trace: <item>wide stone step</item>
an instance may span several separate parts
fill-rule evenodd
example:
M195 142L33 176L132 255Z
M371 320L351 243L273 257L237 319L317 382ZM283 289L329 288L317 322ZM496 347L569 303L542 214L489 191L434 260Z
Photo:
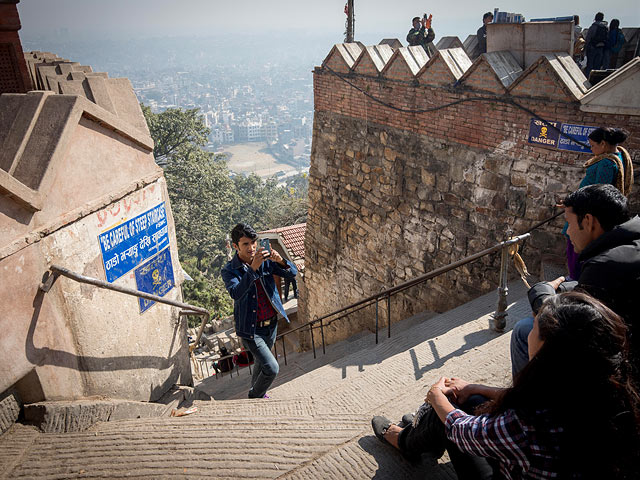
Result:
M274 389L270 400L195 401L196 413L182 417L135 419L96 424L87 431L63 434L43 434L31 427L16 425L0 438L0 478L191 478L212 477L216 478L377 479L415 478L454 479L455 475L446 456L436 462L425 458L420 466L409 464L394 450L377 439L371 431L370 418L380 413L396 421L404 413L415 410L423 400L427 387L443 374L503 386L510 381L509 333L499 334L489 330L489 316L497 300L493 293L419 324L388 339L322 365ZM510 287L511 300L521 298L509 307L508 327L530 311L523 288L515 284Z

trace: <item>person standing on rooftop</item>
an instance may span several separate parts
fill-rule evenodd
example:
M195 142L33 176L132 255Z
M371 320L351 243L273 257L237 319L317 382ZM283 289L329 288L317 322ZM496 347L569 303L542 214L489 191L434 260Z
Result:
M592 24L587 32L585 40L586 44L587 65L585 71L585 75L588 80L591 70L600 70L602 67L604 56L604 52L608 39L608 30L606 22L604 22L604 15L602 12L598 12L595 16L594 23Z
M494 15L490 12L486 12L483 16L483 24L477 31L477 39L481 54L487 52L487 37L486 30L488 24L493 22Z
M408 33L406 39L410 47L411 46L422 46L429 56L430 57L435 53L435 49L432 44L435 37L434 31L432 28L432 15L425 14L421 21L420 16L412 19L413 26Z

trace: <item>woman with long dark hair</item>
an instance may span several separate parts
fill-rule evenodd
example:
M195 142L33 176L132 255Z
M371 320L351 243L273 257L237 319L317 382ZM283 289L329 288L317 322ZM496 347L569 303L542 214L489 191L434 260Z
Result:
M596 478L601 479L640 478L639 397L630 375L631 367L628 360L627 327L620 317L594 298L578 292L571 292L549 298L538 313L529 340L530 362L515 379L512 388L501 389L471 384L455 378L442 378L429 389L426 400L442 423L421 432L420 425L411 424L403 428L385 423L384 417L374 417L372 422L375 432L382 440L395 446L408 456L419 454L425 451L442 451L436 430L444 425L446 447L460 480L468 478ZM473 394L482 394L487 400L471 415L455 405L464 405Z
M626 196L630 193L633 180L633 168L631 158L627 150L620 146L628 137L628 132L620 128L599 127L589 134L588 139L593 155L584 165L586 172L578 188L594 184L612 184ZM578 259L578 254L574 251L573 246L567 236L567 260L570 278L578 281L580 273L580 265ZM562 233L566 235L566 223Z

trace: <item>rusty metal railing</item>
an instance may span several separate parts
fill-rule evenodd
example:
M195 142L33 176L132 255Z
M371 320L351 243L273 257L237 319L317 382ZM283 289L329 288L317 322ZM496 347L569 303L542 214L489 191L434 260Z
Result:
M45 293L49 291L58 277L63 276L77 282L92 285L100 288L165 304L183 309L179 313L179 317L186 315L196 315L202 317L202 322L197 335L196 342L189 346L189 352L195 364L196 359L193 352L199 342L204 330L204 328L210 317L208 310L182 302L158 296L130 288L112 284L102 280L82 275L60 266L52 265L46 273L38 288ZM202 370L202 364L200 364L201 376L204 377Z

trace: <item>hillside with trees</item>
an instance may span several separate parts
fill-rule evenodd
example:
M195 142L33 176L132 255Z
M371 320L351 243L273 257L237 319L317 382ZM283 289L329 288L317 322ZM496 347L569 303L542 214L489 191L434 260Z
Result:
M235 224L242 221L251 225L258 231L289 225L306 221L307 205L307 179L305 174L289 178L285 186L279 186L275 177L264 180L254 174L246 176L238 175L232 177L224 156L205 151L209 130L201 120L198 110L169 109L161 113L153 113L149 107L141 105L155 144L154 151L155 160L164 170L174 219L181 264L186 272L193 278L192 282L185 282L183 286L185 301L209 309L213 316L225 316L232 312L233 305L220 277L220 269L227 260L227 236Z

